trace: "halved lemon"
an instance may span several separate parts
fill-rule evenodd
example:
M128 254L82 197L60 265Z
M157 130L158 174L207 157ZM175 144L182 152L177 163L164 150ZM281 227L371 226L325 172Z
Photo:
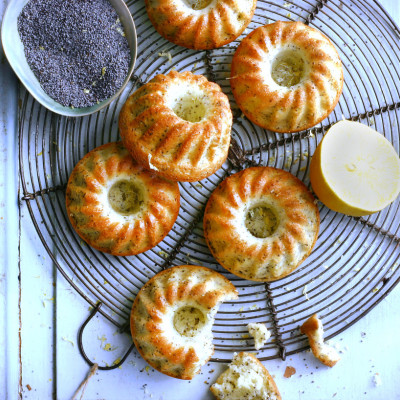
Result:
M380 211L396 199L400 191L400 159L392 145L383 135L363 124L345 120L337 123L330 128L317 148L312 158L310 166L310 176L312 188L322 203L334 211L353 216L359 216L368 215Z

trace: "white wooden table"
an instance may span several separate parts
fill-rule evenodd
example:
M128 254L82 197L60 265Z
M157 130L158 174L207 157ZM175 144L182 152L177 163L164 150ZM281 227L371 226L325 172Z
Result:
M78 352L76 338L78 329L88 314L88 305L73 291L59 274L46 253L32 225L25 203L18 203L17 128L16 122L17 82L1 52L0 55L0 245L0 348L4 351L0 361L0 397L6 399L70 399L89 369ZM337 399L355 400L366 399L400 399L400 343L398 338L400 330L400 285L364 318L333 340L342 353L342 361L334 368L330 369L319 364L308 351L291 356L285 361L275 360L264 363L274 376L283 398L287 400L302 399L312 400ZM203 368L203 373L190 382L175 380L153 370L134 351L121 368L108 372L99 371L89 382L84 395L84 399L149 399L180 400L212 399L207 388L224 366L215 363ZM95 317L86 330L84 340L88 354L96 357L96 362L111 364L122 355L131 342L129 336L116 334L116 329L102 318ZM390 14L400 25L400 3L396 0L381 0ZM287 365L296 367L296 374L288 379L283 376ZM0 17L4 12L8 0L0 0ZM375 374L379 374L383 385L376 386L373 380Z

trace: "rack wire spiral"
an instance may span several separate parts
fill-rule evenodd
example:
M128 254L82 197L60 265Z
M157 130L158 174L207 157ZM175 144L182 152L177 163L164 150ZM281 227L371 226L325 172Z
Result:
M399 199L381 212L365 218L354 218L336 213L319 204L321 220L319 239L311 255L299 268L286 278L267 284L242 280L228 273L214 261L205 243L202 228L202 212L210 194L225 177L249 165L267 165L288 170L309 185L308 171L311 156L329 126L344 117L371 125L388 139L399 153L400 98L400 30L376 1L359 0L339 1L295 0L258 1L254 19L241 37L220 49L208 51L193 51L176 46L160 37L148 20L143 1L128 0L128 4L135 21L139 42L137 66L130 83L121 96L104 110L94 115L77 119L58 116L41 107L24 89L20 89L19 134L19 156L22 190L32 221L45 248L60 272L80 295L93 306L99 301L103 302L102 315L121 329L125 329L134 297L146 281L159 271L173 265L198 264L210 267L224 274L236 285L240 294L240 300L222 305L214 325L215 361L229 362L234 351L254 350L253 343L247 337L248 322L264 322L273 333L272 339L259 352L259 359L263 360L285 356L305 349L308 344L297 328L311 314L318 313L323 321L327 338L333 337L360 319L386 296L400 280L400 228ZM64 192L69 175L77 162L90 150L104 143L118 140L117 120L120 108L130 94L158 73L166 73L172 69L190 70L218 83L229 97L235 118L232 133L232 145L228 160L217 173L198 183L181 183L181 211L172 232L155 248L135 257L113 257L90 248L75 234L66 216ZM344 66L345 82L342 96L336 108L328 118L312 129L292 135L271 133L258 127L242 116L233 99L228 78L232 56L241 39L257 27L277 20L300 20L318 29L328 36L339 51ZM172 55L172 62L160 55L168 52Z

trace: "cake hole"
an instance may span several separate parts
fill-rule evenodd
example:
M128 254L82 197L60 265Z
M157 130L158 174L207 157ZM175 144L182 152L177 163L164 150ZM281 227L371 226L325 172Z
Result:
M186 94L175 99L174 104L172 108L176 115L184 120L194 123L199 122L205 117L206 111L206 107L201 96L195 93L186 93Z
M278 220L277 216L274 211L270 208L266 206L258 206L249 210L246 217L245 222L246 227L250 233L254 236L258 238L265 238L271 236L276 230L278 226Z
M298 51L294 50L287 50L278 54L275 58L272 64L271 70L271 74L272 78L278 85L286 87L291 87L299 83L303 78L305 74L305 64L304 60L301 56Z
M115 212L124 215L130 215L138 212L143 201L140 188L130 181L126 180L120 180L112 185L108 193L108 197L109 203Z
M173 323L175 328L177 332L183 336L189 337L193 337L197 335L206 322L206 318L201 310L194 307L186 306L179 309L175 312Z
M185 0L186 4L191 8L194 10L201 10L205 8L210 5L210 3L214 0Z

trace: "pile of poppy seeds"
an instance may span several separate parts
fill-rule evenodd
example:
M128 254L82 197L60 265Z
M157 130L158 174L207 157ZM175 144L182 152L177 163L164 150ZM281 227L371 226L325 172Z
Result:
M27 62L40 83L45 92L57 102L65 106L74 108L89 107L110 97L121 87L128 73L131 58L129 46L119 18L115 10L107 0L30 0L23 9L18 18L18 30L23 44Z

